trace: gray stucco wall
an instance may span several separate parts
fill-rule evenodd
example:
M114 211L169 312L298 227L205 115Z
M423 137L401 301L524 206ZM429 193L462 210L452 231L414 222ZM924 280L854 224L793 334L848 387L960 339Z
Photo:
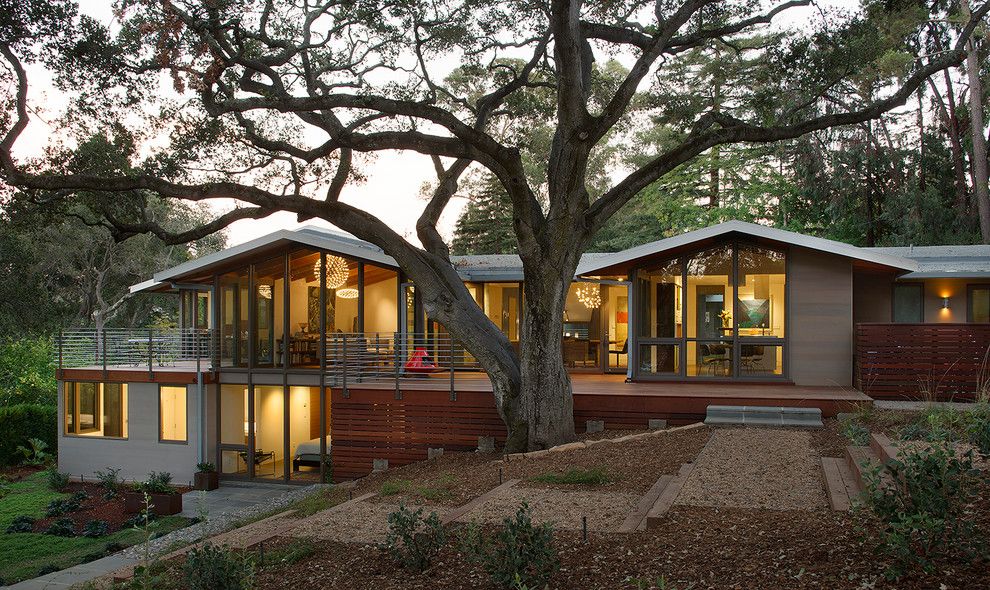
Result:
M851 260L839 256L794 247L789 254L788 296L789 300L788 338L790 378L797 385L827 385L852 386L854 345L853 310L853 276Z
M159 383L127 383L128 418L126 439L116 439L66 435L64 425L64 397L60 383L59 408L59 435L58 468L76 478L83 474L87 479L95 477L95 472L110 467L121 468L120 477L129 480L144 480L150 471L166 471L172 474L174 483L185 484L191 481L200 458L200 401L195 384L187 386L187 421L188 443L159 442Z

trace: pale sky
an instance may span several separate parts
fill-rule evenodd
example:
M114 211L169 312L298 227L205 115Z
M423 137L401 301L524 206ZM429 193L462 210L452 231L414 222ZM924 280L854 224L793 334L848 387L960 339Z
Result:
M430 158L416 153L381 153L370 163L363 165L361 169L367 180L361 183L353 183L346 187L341 196L341 200L355 205L377 216L398 232L415 243L415 222L426 203L418 198L424 183L436 180ZM246 220L235 223L228 230L229 244L233 245L279 230L301 226L292 214L283 213L271 216L263 220ZM51 85L48 73L38 67L29 70L30 100L34 105L43 105L50 112L57 110L65 105ZM37 155L58 131L35 115L28 129L19 140L18 155L25 156ZM109 2L102 0L80 0L81 11L109 25L113 19ZM464 198L454 198L439 222L442 235L450 237L457 217L465 202ZM810 8L787 11L774 22L787 26L798 26L815 18L817 12ZM858 0L820 0L818 5L854 9L858 6ZM319 220L307 220L302 224L331 226Z

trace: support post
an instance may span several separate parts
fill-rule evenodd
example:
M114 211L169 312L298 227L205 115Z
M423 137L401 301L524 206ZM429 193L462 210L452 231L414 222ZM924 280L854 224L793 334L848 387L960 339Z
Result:
M148 343L147 347L148 353L148 368L149 380L153 380L154 376L153 365L153 356L154 352L153 345L153 329L149 328L148 333Z
M396 332L394 336L394 399L398 400L402 399L402 395L399 382L401 361L400 346L400 333Z
M347 335L345 332L342 336L342 357L341 361L342 365L342 391L344 398L349 398L348 381L347 339Z
M455 341L451 338L449 349L449 391L450 401L456 401L455 378L455 365L454 360L455 356L454 352L455 346Z
M107 354L106 345L106 331L104 328L101 332L100 336L102 343L102 355L103 379L106 380L108 376L106 354Z

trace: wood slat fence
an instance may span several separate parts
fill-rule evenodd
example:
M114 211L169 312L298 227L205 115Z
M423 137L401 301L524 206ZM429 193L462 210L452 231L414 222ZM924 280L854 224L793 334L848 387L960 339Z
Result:
M856 387L874 399L897 399L953 401L972 401L980 390L990 386L990 324L885 324L866 323L856 325Z

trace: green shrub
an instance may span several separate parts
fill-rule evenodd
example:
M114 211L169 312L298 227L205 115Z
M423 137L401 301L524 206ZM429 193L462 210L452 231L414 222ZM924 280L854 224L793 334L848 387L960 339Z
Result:
M913 422L905 425L898 430L898 437L902 440L908 441L913 440L927 440L928 436L928 432L926 428L920 424L915 422Z
M9 466L19 464L25 456L16 449L29 443L27 439L34 438L44 442L49 453L54 455L57 449L58 430L57 409L54 405L50 406L31 404L18 404L10 406L0 406L0 465Z
M149 524L157 519L157 515L153 512L147 510L143 510L124 521L121 528L140 528Z
M990 406L985 402L980 402L970 413L968 417L967 434L967 439L976 449L979 454L985 459L990 459Z
M52 466L46 470L46 475L48 487L53 491L60 492L64 490L69 485L69 474L65 473L59 472L56 466Z
M111 500L119 496L120 482L118 476L121 468L114 468L108 467L104 470L96 471L96 475L100 486L103 490L103 498L106 500Z
M93 538L101 537L107 535L109 531L109 526L108 522L101 520L90 520L83 526L82 536Z
M216 472L216 467L214 463L210 462L201 462L197 464L197 472L204 473L211 473Z
M419 571L424 571L440 551L446 542L446 534L436 512L432 512L424 520L422 507L412 512L401 502L398 510L388 515L388 532L385 540L379 547L390 555L402 567Z
M548 523L537 526L532 523L531 512L527 503L523 502L514 517L504 519L502 527L493 539L486 537L475 524L469 525L462 539L462 551L473 561L482 564L494 583L501 588L517 588L523 586L530 588L543 588L559 567L559 559L553 541L553 527Z
M537 476L532 478L533 481L550 484L579 485L602 485L608 483L610 479L604 470L600 468L584 469L576 468L563 473L549 473Z
M22 464L28 466L41 466L47 463L51 459L51 455L45 451L49 445L44 441L37 438L28 438L28 447L18 446L17 450L23 457Z
M25 515L21 515L14 518L6 530L7 533L13 533L32 532L36 521L36 519L30 516Z
M63 537L72 537L76 535L74 530L75 524L70 518L60 518L50 524L48 529L45 532L45 534Z
M138 482L133 485L133 489L138 492L164 494L172 494L177 493L176 489L171 483L172 477L170 473L166 472L155 472L151 472L146 480L142 482Z
M47 517L54 517L61 516L71 511L70 510L69 502L65 499L57 499L51 500L47 506L46 505L45 513Z
M870 438L870 431L865 426L855 419L848 419L840 421L840 434L854 445L859 446L865 446L869 444Z
M248 590L254 587L254 567L251 561L225 547L208 544L201 548L193 549L188 553L183 568L183 574L186 586L190 590Z
M981 473L973 468L972 452L959 457L948 444L902 449L898 458L867 472L864 505L880 523L881 551L894 561L886 574L893 578L899 577L915 566L931 572L940 561L956 558L970 559L984 552L980 534L969 512L979 490Z

